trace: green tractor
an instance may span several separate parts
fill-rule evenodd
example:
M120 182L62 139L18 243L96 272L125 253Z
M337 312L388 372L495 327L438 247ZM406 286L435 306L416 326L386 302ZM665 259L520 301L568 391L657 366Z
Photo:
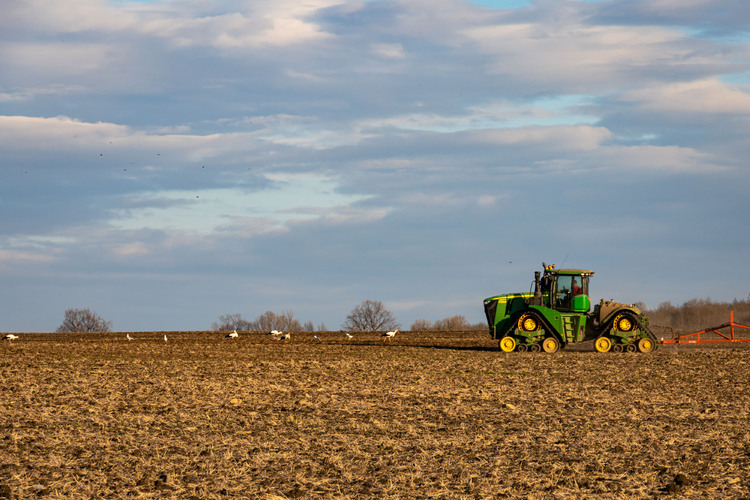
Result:
M590 313L589 280L595 271L579 269L557 269L542 262L543 272L536 271L532 292L497 295L484 300L484 307L489 325L490 337L499 340L500 349L506 352L519 351L545 352L552 353L569 344L593 340L595 349L599 352L639 351L644 353L653 351L657 344L656 338L648 326L648 320L637 306L602 299Z

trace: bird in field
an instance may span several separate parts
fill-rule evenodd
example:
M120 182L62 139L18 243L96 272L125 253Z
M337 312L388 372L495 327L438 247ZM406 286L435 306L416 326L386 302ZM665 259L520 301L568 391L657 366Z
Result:
M397 329L393 331L391 331L385 332L381 337L386 338L384 339L389 340L394 337L399 330Z
M279 331L275 329L268 332L268 335L275 336L282 335L282 331Z
M290 340L291 336L288 332L281 335L281 340L287 341Z
M13 340L17 340L19 337L13 334L8 334L3 337L3 340L11 341Z
M167 336L165 333L164 337L164 341L167 342L168 338L167 340Z
M321 339L316 335L314 335L313 339L316 341L320 341Z
M238 334L236 330L236 328L233 332L228 334L225 338L234 339L238 338L239 335Z
M346 338L348 339L352 339L353 337L354 336L348 333L345 333Z
M126 338L129 342L130 341L134 339L128 334L126 334Z

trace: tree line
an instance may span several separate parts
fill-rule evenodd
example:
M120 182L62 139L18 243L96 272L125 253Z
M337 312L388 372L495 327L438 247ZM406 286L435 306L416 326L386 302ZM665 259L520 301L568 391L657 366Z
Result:
M651 325L672 327L676 330L694 332L728 323L730 316L730 311L734 311L734 321L750 327L750 293L744 301L736 299L731 302L714 302L710 298L702 299L691 299L679 306L675 306L669 301L661 303L657 308L649 309L642 304L638 304L649 319Z
M734 311L734 322L750 326L750 293L746 299L729 302L714 302L710 298L689 300L677 307L670 302L663 302L658 307L650 309L642 303L637 303L653 325L668 326L681 331L697 331L729 322L729 312ZM222 315L210 325L213 331L269 331L273 330L290 331L329 331L324 322L315 326L312 321L300 322L290 309L279 313L267 311L252 320L247 320L240 313ZM342 325L342 329L348 331L378 331L400 329L400 325L392 313L380 301L366 300L354 307ZM87 333L92 332L112 332L112 321L106 321L88 308L80 309L71 308L65 311L63 323L57 328L57 332ZM420 319L411 324L410 331L447 331L480 330L487 329L485 322L470 324L464 315L456 315L435 321Z

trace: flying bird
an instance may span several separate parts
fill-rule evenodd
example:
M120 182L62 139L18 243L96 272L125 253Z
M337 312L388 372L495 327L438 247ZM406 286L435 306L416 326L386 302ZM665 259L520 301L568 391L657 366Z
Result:
M17 340L19 337L13 334L8 334L3 337L3 340L11 341L13 340Z
M236 330L236 328L233 332L228 334L225 338L235 339L239 336Z
M393 331L389 331L385 333L380 337L382 337L388 340L389 340L394 337L399 330L397 329Z
M129 342L130 341L134 339L128 334L126 334L126 338Z

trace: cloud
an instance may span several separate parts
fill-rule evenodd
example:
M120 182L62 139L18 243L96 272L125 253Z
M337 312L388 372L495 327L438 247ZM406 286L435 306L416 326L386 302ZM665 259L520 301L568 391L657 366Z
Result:
M747 90L747 86L740 87L727 85L716 79L696 80L698 81L680 82L625 92L619 95L622 101L635 103L652 111L672 113L747 115L750 111L750 94Z
M3 17L5 21L0 21L0 25L11 32L23 29L30 30L48 35L64 33L99 32L115 32L134 27L139 22L135 13L126 9L118 8L113 8L111 3L101 0L80 0L73 2L57 2L51 3L40 0L29 0L22 2L12 2L4 4L4 9L8 9Z
M403 59L406 57L404 51L402 43L379 43L371 45L372 52L378 56L388 59Z
M487 70L492 74L525 82L532 88L542 90L545 83L554 81L557 88L566 93L602 93L617 90L642 75L649 78L667 77L658 69L666 64L682 71L694 71L712 66L732 67L732 57L720 51L702 47L679 31L660 27L606 26L586 25L582 17L560 25L536 23L480 26L466 29L465 34L476 42L479 48L491 57Z
M693 149L674 146L663 147L646 145L644 146L614 146L608 148L602 157L609 159L609 164L616 164L621 165L633 171L644 170L650 170L674 172L685 172L709 174L731 169L729 165L723 165L710 155Z
M588 150L593 149L601 145L603 141L611 138L611 132L601 127L593 127L583 125L579 126L539 127L527 127L512 129L504 129L484 130L471 134L477 140L496 144L517 145L522 144L527 146L540 145L557 150Z
M484 207L489 207L495 205L495 204L497 200L497 196L489 195L482 195L478 198L477 203L478 205Z
M19 116L0 116L0 141L9 149L78 149L82 148L90 149L104 146L112 138L119 139L129 135L129 127L110 123L87 123L64 116L50 118Z
M35 253L32 251L27 251L0 249L0 267L6 271L20 267L24 268L30 265L36 265L50 263L56 260L55 256L48 254L43 254Z

